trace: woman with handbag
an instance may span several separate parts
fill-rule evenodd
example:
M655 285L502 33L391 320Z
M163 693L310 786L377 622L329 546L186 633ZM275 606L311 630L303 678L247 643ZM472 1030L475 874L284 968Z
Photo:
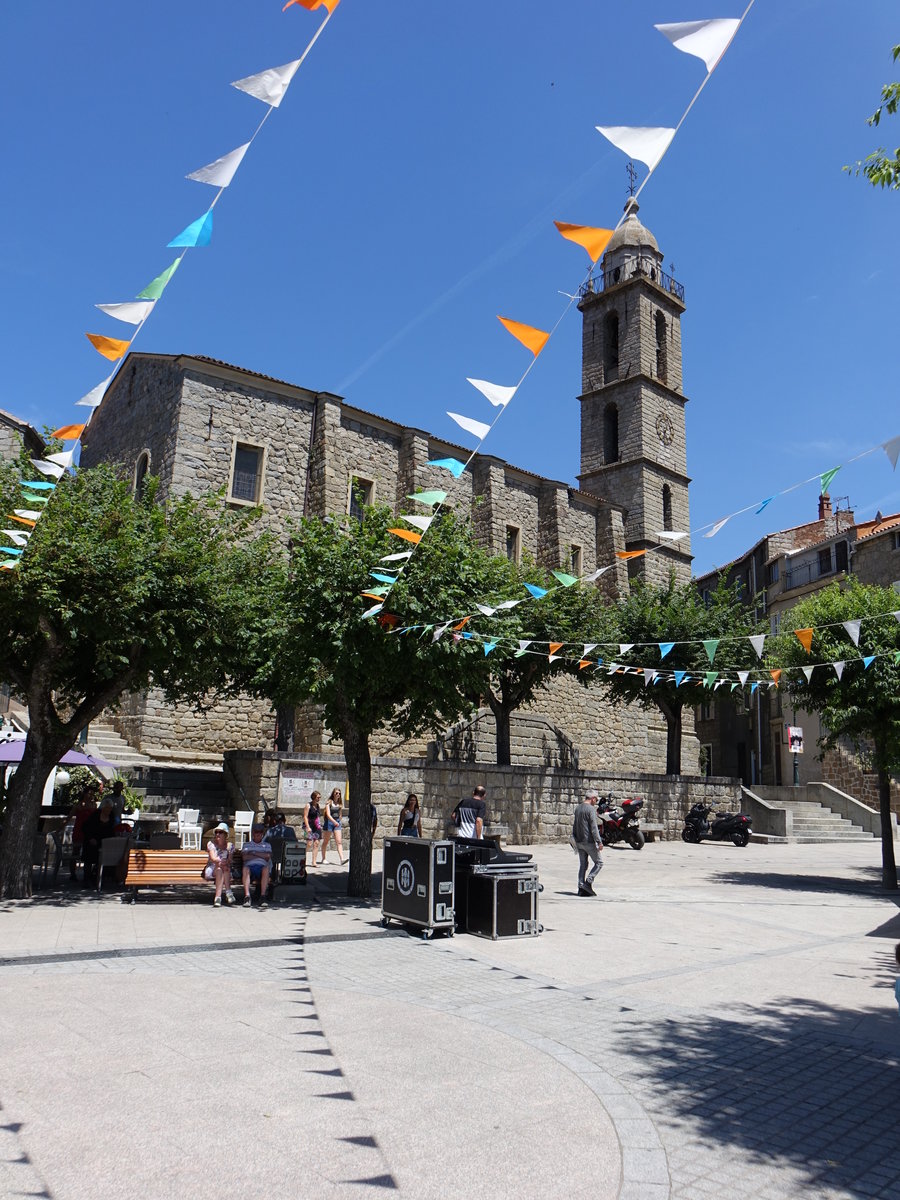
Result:
M323 811L324 827L322 853L322 860L324 864L329 839L333 836L338 851L340 865L345 865L342 853L342 798L340 789L335 787L332 791Z
M321 795L317 790L311 793L310 801L304 809L303 820L306 837L311 853L311 865L315 867L317 854L322 842L322 821L320 805ZM324 847L322 847L322 855L321 860L324 864Z

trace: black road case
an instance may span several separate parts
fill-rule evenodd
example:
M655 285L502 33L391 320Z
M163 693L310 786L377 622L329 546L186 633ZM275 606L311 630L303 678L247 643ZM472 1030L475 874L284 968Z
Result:
M422 937L429 938L435 929L444 930L452 937L455 927L454 905L455 863L452 841L423 839L410 837L385 837L383 845L382 923L386 928L392 920L422 928Z
M537 936L543 928L538 919L538 895L540 887L536 864L489 864L474 866L467 876L466 928L468 932L493 939L521 936Z

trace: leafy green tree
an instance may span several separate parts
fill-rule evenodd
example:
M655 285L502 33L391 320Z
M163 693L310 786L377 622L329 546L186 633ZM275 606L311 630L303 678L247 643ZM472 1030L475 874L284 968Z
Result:
M614 643L606 648L618 666L652 668L665 672L684 671L685 675L678 686L673 679L645 682L644 671L627 670L611 674L603 670L591 672L592 680L605 687L613 705L636 703L645 709L657 709L665 719L667 732L666 774L681 774L683 708L698 703L696 683L705 679L708 672L752 667L758 660L747 638L757 630L750 611L739 597L737 586L728 587L722 579L706 603L693 581L679 586L672 577L667 585L658 587L639 582L632 583L629 595L606 610L606 622L598 628L596 641ZM616 652L615 645L634 645L627 653ZM659 647L671 642L675 643L664 656ZM709 642L715 658L711 661L703 641Z
M27 705L30 723L22 760L9 786L0 847L0 897L24 897L30 894L32 845L44 785L54 765L74 744L81 729L124 693L156 684L170 701L202 704L212 694L238 684L253 584L271 557L268 539L248 539L245 519L224 510L220 499L183 497L164 506L157 502L156 481L148 480L141 498L110 467L100 466L62 477L15 569L0 571L0 675ZM17 466L0 466L0 500L5 514L24 507Z
M481 596L490 607L508 600L521 600L525 594L524 583L530 583L549 590L546 597L530 602L526 600L511 610L501 610L502 617L479 618L477 630L488 641L497 640L496 648L483 657L473 700L484 699L496 720L496 760L499 766L511 763L511 714L535 698L551 677L566 669L578 676L580 683L587 684L587 678L574 661L566 667L561 661L551 662L547 647L549 643L564 643L558 654L571 659L574 651L584 639L583 631L595 629L602 616L604 602L598 590L588 583L563 587L558 579L526 558L520 565L499 557L485 559ZM518 653L518 643L533 641L536 649Z
M349 781L351 845L348 894L368 898L371 884L371 736L385 725L403 738L444 727L473 706L469 697L478 689L481 647L446 636L435 640L432 628L422 628L437 613L468 613L483 584L483 554L474 544L467 524L448 515L436 521L391 590L388 604L376 618L363 615L378 599L363 600L362 593L389 586L372 578L371 571L389 575L393 564L380 562L383 556L403 552L404 543L388 530L398 522L387 507L364 508L362 518L306 518L292 531L288 562L270 568L268 612L251 636L247 651L256 668L251 688L280 708L310 702L320 706L326 725L342 743ZM398 627L419 626L414 632L398 633Z
M864 159L842 169L857 176L861 174L874 186L896 190L900 187L900 147L892 153L881 147ZM867 120L867 124L873 127L879 126L883 112L895 116L900 102L900 81L882 86L881 103L874 113ZM900 56L900 44L892 48L892 58L895 63Z
M784 668L781 685L799 708L818 713L826 731L820 741L823 750L835 746L842 739L847 739L859 750L871 750L878 776L882 839L882 875L884 888L897 889L897 877L890 814L891 775L900 772L900 665L896 656L900 646L900 626L894 615L900 608L900 600L893 589L862 584L853 577L842 586L836 583L803 599L786 613L783 631L768 653L774 665ZM814 628L809 655L792 631ZM854 646L842 622L860 620L858 648ZM830 664L834 661L846 663L840 676ZM866 669L860 657L876 656ZM809 680L800 668L813 665Z

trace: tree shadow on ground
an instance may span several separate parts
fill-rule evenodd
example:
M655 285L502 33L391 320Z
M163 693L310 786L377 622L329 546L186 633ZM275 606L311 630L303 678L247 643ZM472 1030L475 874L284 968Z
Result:
M762 871L720 871L710 876L710 882L752 887L769 888L788 891L830 893L850 895L882 895L894 899L900 905L900 894L882 889L880 867L860 867L851 869L846 877L838 876L797 874L792 872Z
M683 1162L682 1187L690 1185L691 1170L699 1170L704 1145L732 1150L747 1166L749 1183L755 1168L771 1172L789 1168L806 1183L801 1194L818 1195L834 1189L851 1196L900 1197L900 1142L896 1107L900 1093L900 1020L892 995L881 1007L850 1011L813 1000L786 998L761 1007L743 1005L725 1015L701 1012L688 1019L623 1019L621 1032L634 1056L621 1080L658 1111L671 1114L656 1121L673 1127L672 1141L690 1139L690 1153ZM895 969L891 957L885 954L877 987L892 986Z

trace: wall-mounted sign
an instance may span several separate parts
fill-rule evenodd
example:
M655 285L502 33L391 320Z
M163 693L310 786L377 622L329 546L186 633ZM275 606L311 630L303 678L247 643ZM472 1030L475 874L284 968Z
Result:
M802 727L798 727L787 725L789 751L798 754L803 754L803 731Z

